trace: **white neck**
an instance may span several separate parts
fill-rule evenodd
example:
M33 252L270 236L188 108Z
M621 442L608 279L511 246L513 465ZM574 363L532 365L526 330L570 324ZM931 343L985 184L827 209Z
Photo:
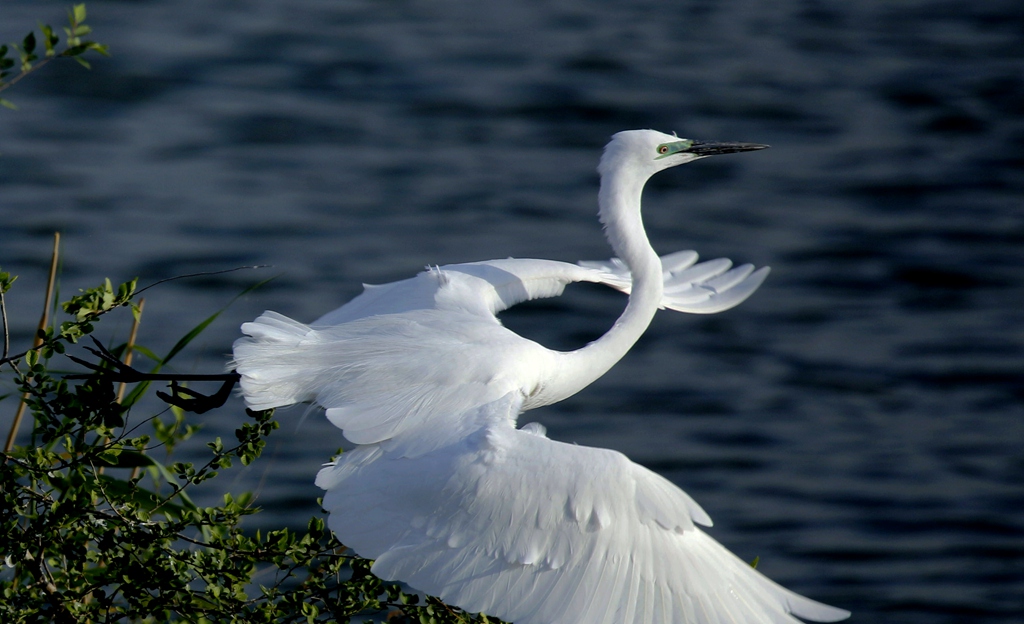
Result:
M558 369L553 379L549 380L539 395L529 402L534 406L550 404L564 399L578 392L603 375L626 354L648 327L661 302L663 290L662 266L659 258L648 242L641 219L640 204L642 191L649 174L627 168L603 172L599 195L600 217L605 226L606 235L617 256L629 266L632 276L632 286L628 304L611 329L600 338L580 349L565 353L558 353Z

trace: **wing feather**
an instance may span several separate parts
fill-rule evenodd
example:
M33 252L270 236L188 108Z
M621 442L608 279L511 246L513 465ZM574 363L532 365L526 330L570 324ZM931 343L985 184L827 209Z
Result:
M312 324L316 327L336 325L383 314L399 314L416 310L435 309L464 312L493 318L496 313L527 300L559 296L567 284L582 281L600 281L598 272L568 263L537 259L503 259L432 267L411 278L383 285L364 285L364 292L341 307L323 316Z
M364 292L349 302L312 323L314 327L336 325L383 314L397 314L417 310L439 309L454 310L492 317L499 312L524 301L559 296L568 284L578 282L602 283L626 293L631 291L631 278L629 268L618 258L605 261L583 261L576 265L546 259L505 259L431 267L412 278L381 285L364 285ZM757 289L766 274L761 272L756 284L743 284L752 271L745 264L741 271L726 273L732 264L730 260L722 258L697 264L697 252L687 250L661 256L666 294L662 307L684 312L706 313L710 307L722 310L735 306ZM742 285L742 289L725 298L724 293ZM700 304L708 299L721 301L707 305ZM727 273L730 278L714 280ZM698 304L691 311L689 303Z
M769 269L764 267L755 271L752 265L746 264L730 270L732 263L729 259L723 258L697 263L697 252L683 251L662 256L664 291L661 307L681 312L707 314L723 311L739 305L758 288L767 276ZM584 261L579 265L600 273L598 281L628 294L632 286L629 268L618 257L607 261Z
M743 302L763 283L769 272L769 267L763 267L754 271L751 265L743 265L716 278L701 286L702 289L707 289L711 293L695 301L683 295L676 297L665 295L665 307L678 311L700 314L712 314L730 309Z
M324 498L331 528L361 555L376 559L373 571L386 579L397 579L473 611L481 611L521 624L544 624L768 622L796 623L792 614L824 621L839 620L848 613L798 596L766 579L694 525L707 516L687 494L616 452L561 443L511 427L508 415L517 411L522 399L510 395L480 408L479 420L493 423L450 446L411 458L398 456L377 445L359 448L321 471L316 483L328 490Z

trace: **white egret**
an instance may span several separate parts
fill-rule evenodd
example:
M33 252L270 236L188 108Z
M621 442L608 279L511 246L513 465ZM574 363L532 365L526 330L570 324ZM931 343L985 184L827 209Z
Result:
M270 311L241 327L245 335L234 344L234 361L248 406L258 410L314 401L357 447L317 474L332 531L358 554L376 560L371 571L384 579L401 581L470 611L481 611L520 624L626 624L740 622L798 622L790 614L814 621L837 621L850 613L807 599L772 582L695 526L712 524L704 510L681 489L618 452L551 441L536 422L516 429L519 413L568 398L602 376L641 336L659 307L698 313L720 312L741 302L762 283L768 268L734 267L725 258L696 265L693 251L658 257L648 242L641 219L640 200L645 181L656 172L707 156L761 149L763 144L697 142L646 129L616 133L600 161L599 215L618 260L576 265L543 260L509 259L434 267L410 279L374 287L308 326ZM605 336L571 353L552 351L503 327L495 313L526 300L559 295L566 284L581 281L604 283L629 293L627 308Z

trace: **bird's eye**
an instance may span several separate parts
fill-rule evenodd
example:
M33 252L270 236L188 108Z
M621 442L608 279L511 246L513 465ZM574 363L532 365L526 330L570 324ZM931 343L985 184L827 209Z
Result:
M671 148L667 145L660 145L658 149L659 154L663 155L669 153L670 149Z

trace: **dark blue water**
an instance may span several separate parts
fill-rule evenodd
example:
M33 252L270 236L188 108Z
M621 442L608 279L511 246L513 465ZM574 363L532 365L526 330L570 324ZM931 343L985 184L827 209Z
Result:
M772 150L704 161L656 177L645 196L645 215L654 244L664 252L688 248L774 268L764 288L738 309L709 318L663 313L630 355L605 378L570 401L526 416L546 423L553 438L620 449L686 488L716 520L713 535L787 587L854 611L855 622L1024 622L1024 4L1012 0L524 2L518 3L289 0L90 1L90 22L115 55L86 72L71 63L49 67L4 95L22 106L19 112L0 111L0 266L23 276L8 300L18 342L30 339L54 229L64 232L63 292L138 275L143 283L185 273L268 263L275 268L176 282L149 291L140 341L160 352L246 286L274 274L276 281L239 301L176 363L178 371L218 371L241 323L270 308L308 322L359 292L359 284L402 279L425 265L496 257L605 258L609 254L595 220L596 158L616 130L646 126L698 138L769 143ZM341 439L318 415L295 409L261 461L219 487L260 491L261 523L301 525L316 509L312 477ZM612 292L581 288L505 316L510 326L555 348L577 347L606 330L625 302ZM18 40L39 20L63 20L64 2L7 0L0 7L0 39ZM242 417L238 402L208 419L208 431L228 435Z

